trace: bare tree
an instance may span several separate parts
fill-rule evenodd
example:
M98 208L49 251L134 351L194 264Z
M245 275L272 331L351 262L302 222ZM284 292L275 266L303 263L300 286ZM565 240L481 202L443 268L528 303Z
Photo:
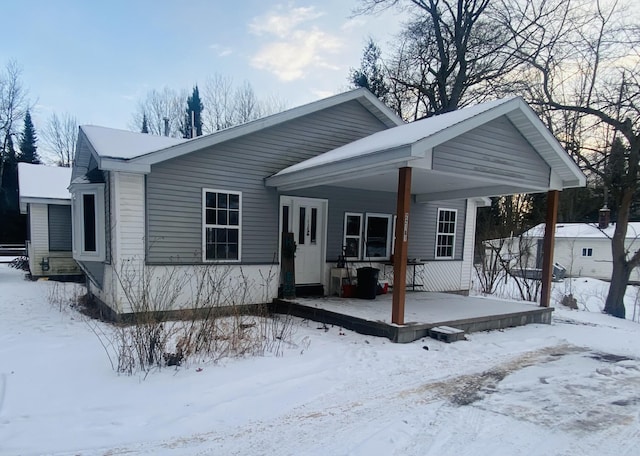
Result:
M2 149L0 151L0 191L2 191L2 182L6 157L11 145L14 141L11 135L16 135L19 122L24 116L28 108L27 93L22 84L20 77L22 71L16 61L9 61L5 66L4 71L0 72L0 137Z
M208 133L210 133L230 127L234 124L234 109L233 82L232 78L227 77L217 74L207 79L202 89L202 94L205 107L204 126L204 130Z
M136 110L133 115L132 122L129 127L135 131L139 131L146 115L148 131L150 134L161 135L165 135L165 119L167 119L169 136L176 137L182 137L180 129L184 114L184 105L188 97L187 90L177 91L166 87L160 91L154 89L148 92L144 98L139 101Z
M244 81L241 86L235 88L231 78L217 74L207 79L203 87L202 96L205 107L204 120L204 131L210 133L254 120L286 109L286 102L275 96L270 96L262 99L258 98L252 86L248 81Z
M54 112L49 119L47 124L41 133L48 152L53 155L49 158L55 162L57 166L70 167L73 163L78 132L78 124L75 117L67 113L65 113L59 116Z
M494 85L499 81L503 81L507 75L517 64L510 56L513 51L506 44L506 35L503 31L501 23L495 21L489 9L490 0L362 0L359 12L364 13L392 6L405 6L414 14L398 38L396 48L388 64L388 75L392 92L389 98L394 107L404 118L412 120L457 109L466 105L495 95Z
M581 134L575 136L581 142L573 144L573 152L581 165L616 190L609 196L610 205L617 215L617 223L612 241L613 271L604 311L615 316L625 318L624 293L632 270L640 264L640 250L626 252L625 241L630 212L640 176L640 56L640 31L637 14L621 1L556 0L543 2L513 0L503 8L503 20L510 28L509 42L514 46L514 54L525 64L530 76L528 83L535 88L538 96L529 101L552 111L577 119L575 123ZM523 34L521 24L528 24Z

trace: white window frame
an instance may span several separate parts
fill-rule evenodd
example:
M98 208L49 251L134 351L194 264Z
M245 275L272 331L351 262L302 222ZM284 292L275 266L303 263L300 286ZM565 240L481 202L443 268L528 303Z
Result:
M238 191L220 189L202 188L202 195L202 261L205 263L237 263L241 262L242 254L242 209L243 203L242 192ZM206 234L207 228L214 228L235 229L235 225L206 224L206 193L223 193L228 195L233 194L239 196L239 217L237 229L238 229L238 259L207 259L206 244Z
M593 255L593 248L582 248L582 257L592 257Z
M344 220L343 233L343 246L347 246L347 238L357 239L358 251L358 256L352 257L345 257L346 259L355 260L361 260L363 253L363 213L345 212ZM347 235L347 217L355 217L359 218L359 233L357 236L353 235Z
M364 260L379 261L390 261L393 241L392 241L393 233L392 235L393 215L381 213L365 213L365 221L362 236L363 240L362 245L362 256ZM385 247L387 255L379 257L372 257L366 256L366 251L368 239L366 235L368 231L369 219L374 217L387 219L388 223L387 224L386 243Z
M105 261L106 256L105 221L105 183L99 183L97 184L79 184L71 189L72 193L72 216L73 258L80 261L93 261L98 262ZM94 218L96 251L88 251L84 249L85 243L84 208L84 195L93 195L94 199L95 213Z
M436 223L436 228L434 256L435 259L451 259L455 258L455 248L457 235L458 215L458 209L442 208L438 208ZM453 233L444 232L440 232L440 220L441 214L446 212L455 214L454 227ZM444 256L438 255L438 250L439 245L438 241L440 235L445 236L452 236L451 255Z

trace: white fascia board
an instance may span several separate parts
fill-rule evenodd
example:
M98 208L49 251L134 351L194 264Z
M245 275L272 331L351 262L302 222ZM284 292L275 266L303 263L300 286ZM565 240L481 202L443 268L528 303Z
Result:
M565 187L565 183L556 172L552 169L550 172L549 186L549 190L560 190L560 191Z
M119 171L135 173L149 174L151 170L151 166L148 164L137 163L137 162L130 160L126 160L111 158L100 158L99 165L100 170L113 171Z
M459 199L484 197L508 195L522 193L540 193L548 190L545 188L529 188L517 187L506 185L497 185L493 186L478 187L456 190L433 193L421 194L416 194L416 203L424 203L434 201L441 201Z
M130 163L150 165L157 163L237 138L257 132L261 130L341 104L350 101L365 98L398 125L403 125L404 122L366 89L358 89L346 92L263 118L207 135L195 138L189 141L131 159Z
M382 101L381 101L367 89L358 89L364 97L381 111L387 117L397 126L405 125L407 123Z
M416 146L415 143L411 145L411 155L415 157L421 157L415 159L411 161L411 167L418 168L426 170L433 170L433 149L431 148L425 149L421 146Z
M491 199L488 197L470 197L469 200L474 203L477 207L487 207L491 206Z
M425 138L414 143L412 147L418 150L429 150L467 132L483 125L490 121L519 108L521 104L525 104L521 98L512 98L492 108L447 127Z
M309 168L273 176L265 179L265 185L272 187L277 187L284 190L290 190L330 184L350 179L356 177L366 177L384 170L388 171L390 166L395 168L407 165L414 159L423 157L413 157L411 147L404 146L396 149L379 151L362 156L354 157L335 162L328 163Z
M36 203L41 204L64 205L71 205L71 196L69 199L49 198L22 197L20 199L20 204L27 204Z
M540 134L544 138L551 148L567 168L567 171L576 179L565 180L569 186L582 187L586 186L586 176L560 144L555 137L544 124L530 106L523 101L521 101L521 111L527 118L531 124Z

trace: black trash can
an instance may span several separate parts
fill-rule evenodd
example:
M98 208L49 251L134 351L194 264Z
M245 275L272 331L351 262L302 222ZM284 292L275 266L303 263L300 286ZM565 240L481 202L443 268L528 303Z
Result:
M370 267L357 268L357 297L363 299L375 299L377 292L379 269Z

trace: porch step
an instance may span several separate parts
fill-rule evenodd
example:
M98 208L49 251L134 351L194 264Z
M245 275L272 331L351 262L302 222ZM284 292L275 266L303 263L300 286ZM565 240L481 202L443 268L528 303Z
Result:
M296 285L295 289L297 297L320 297L324 296L324 286L321 284L311 284L307 285Z
M465 340L465 332L459 329L447 326L439 326L428 329L428 334L431 338L448 343L461 340Z

